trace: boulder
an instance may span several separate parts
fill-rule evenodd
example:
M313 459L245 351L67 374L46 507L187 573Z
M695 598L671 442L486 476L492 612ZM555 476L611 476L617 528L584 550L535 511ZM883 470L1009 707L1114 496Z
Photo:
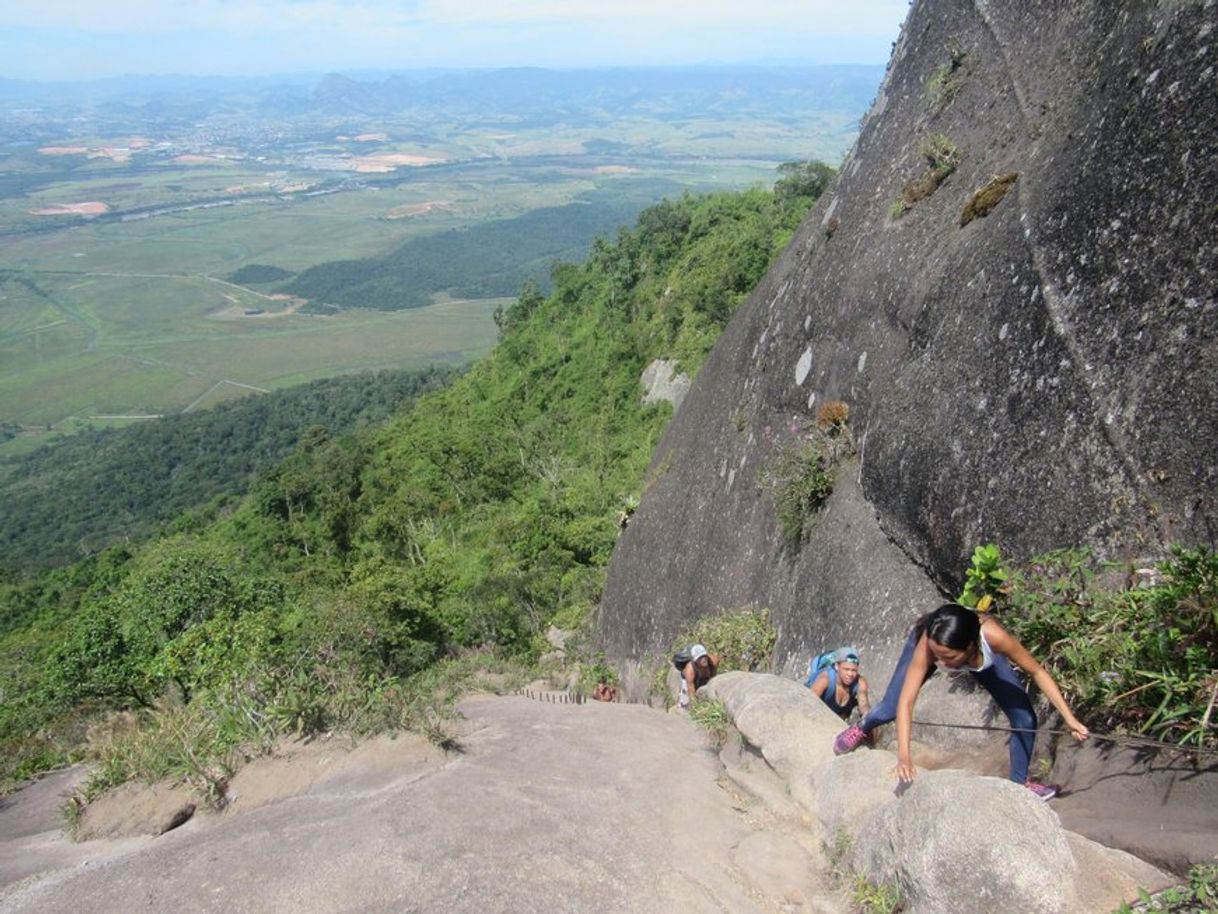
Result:
M896 756L888 751L860 749L848 755L824 763L813 772L814 800L812 811L824 828L826 834L836 840L839 833L853 840L874 812L897 798L901 788L895 777Z
M835 715L801 683L768 674L729 672L715 677L699 693L723 701L743 738L758 749L770 767L787 780L792 796L808 809L813 805L812 770L832 757L832 740L844 726L841 720Z
M676 370L677 364L672 360L658 359L651 362L644 370L641 379L644 390L642 401L645 405L665 401L672 403L674 411L680 407L692 384L689 376Z
M963 772L946 770L921 773L903 795L875 811L860 831L850 855L850 865L876 882L898 882L907 900L907 914L975 914L979 911L1032 912L1039 914L1067 914L1079 872L1058 819L1049 806L1022 787L1001 779L983 778Z
M1075 886L1075 910L1087 914L1109 914L1119 908L1122 903L1138 897L1141 889L1159 890L1176 881L1152 864L1124 851L1108 847L1068 830L1065 835L1078 868L1079 876Z
M1144 888L1154 891L1171 884L1171 877L1151 864L1065 831L1053 807L1018 784L959 770L921 771L911 785L902 785L894 780L895 755L883 750L861 748L841 758L832 755L831 739L842 727L841 721L799 683L773 675L735 672L716 676L704 690L725 704L743 740L786 783L787 793L811 815L810 830L842 856L838 865L875 883L898 883L907 901L906 914L974 914L979 911L1049 914L1106 914Z

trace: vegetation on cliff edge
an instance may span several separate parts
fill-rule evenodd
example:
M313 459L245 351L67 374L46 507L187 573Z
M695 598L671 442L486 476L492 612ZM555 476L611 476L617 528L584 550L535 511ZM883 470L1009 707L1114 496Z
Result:
M0 647L0 777L17 779L79 755L90 724L121 710L136 735L100 741L104 781L166 773L148 759L179 758L171 770L213 793L234 760L280 734L415 726L445 739L430 677L440 659L446 668L475 652L521 657L535 655L550 619L576 621L598 600L622 505L637 497L646 464L671 408L641 405L639 376L654 357L676 358L685 372L696 372L722 327L788 239L812 201L801 180L785 180L777 188L666 201L643 212L634 228L597 242L585 263L555 265L548 297L530 286L498 317L503 336L497 348L452 385L424 396L407 412L378 427L336 436L319 429L301 437L292 456L261 473L245 499L181 518L171 535L142 546L126 544L29 579L12 575L0 585L0 619L7 620ZM150 752L132 749L132 738L154 745L181 747Z

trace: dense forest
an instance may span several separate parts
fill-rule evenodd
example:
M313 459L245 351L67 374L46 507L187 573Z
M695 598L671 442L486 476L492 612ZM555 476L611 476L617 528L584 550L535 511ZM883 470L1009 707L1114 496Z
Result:
M340 435L356 427L378 423L414 397L444 385L457 374L453 368L438 367L417 371L384 371L343 376L225 403L206 410L115 429L84 432L30 453L0 462L0 498L6 507L0 517L0 567L50 566L79 558L120 539L141 539L160 523L221 496L243 493L256 473L289 456L303 435Z
M101 750L96 784L173 772L213 786L235 753L268 744L280 733L433 725L433 714L419 705L438 691L426 678L438 658L497 655L535 656L548 623L575 626L597 602L622 513L646 488L645 468L671 407L641 404L640 373L653 358L676 358L685 372L696 373L721 329L784 244L832 173L826 165L787 166L774 189L667 200L642 212L635 227L596 241L586 261L553 265L548 296L531 284L497 317L503 335L496 349L450 385L424 395L389 421L342 434L317 430L298 434L292 455L260 473L244 499L178 517L164 535L145 544L119 544L73 564L25 576L10 571L0 588L0 779L19 778L80 754L87 724L116 709L132 709L136 723Z
M443 292L457 298L489 298L514 296L526 280L547 284L549 265L554 261L582 258L595 238L633 221L646 202L635 194L576 202L565 206L541 208L516 217L413 239L387 254L373 258L327 262L304 270L282 290L310 301L305 310L316 311L335 307L391 310L419 307L432 303L434 294ZM644 182L650 192L652 182Z

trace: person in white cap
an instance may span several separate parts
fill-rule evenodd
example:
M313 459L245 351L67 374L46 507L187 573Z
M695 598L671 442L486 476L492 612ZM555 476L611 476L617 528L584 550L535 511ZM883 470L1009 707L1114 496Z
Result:
M680 669L681 677L680 693L678 703L681 708L687 708L692 698L696 698L697 690L703 686L716 674L719 663L719 656L709 652L703 644L694 644L688 649L689 660L683 663Z

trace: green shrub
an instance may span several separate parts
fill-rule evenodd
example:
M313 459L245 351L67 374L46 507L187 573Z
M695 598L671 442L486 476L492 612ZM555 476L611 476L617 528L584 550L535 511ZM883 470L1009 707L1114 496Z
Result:
M959 149L956 144L943 134L935 133L928 136L919 147L920 152L931 169L945 177L953 172L959 165L962 157Z
M967 54L956 39L951 38L945 46L949 59L934 70L927 82L926 89L927 100L932 113L938 113L949 105L963 86L964 74L961 68Z
M896 882L884 883L874 883L859 873L854 878L851 893L851 900L861 914L896 914L904 909L904 900L899 886Z
M839 826L834 833L832 844L825 843L825 851L828 862L836 875L840 876L843 870L844 865L853 847L853 840L851 834L846 828Z
M718 654L720 660L718 671L769 671L772 667L772 654L777 638L777 633L770 620L769 610L765 608L757 609L745 607L699 618L675 640L670 650L670 655L695 643L702 643L710 652Z
M818 438L796 440L778 447L770 457L763 469L762 484L772 497L784 546L793 553L801 548L815 523L818 511L833 491L834 476L825 448Z
M721 747L725 741L733 722L725 704L719 700L699 700L692 703L689 708L689 716L691 720L705 731L712 745L716 748Z
M1144 890L1139 890L1139 901L1133 905L1124 902L1112 914L1191 914L1211 914L1218 911L1218 864L1201 864L1193 867L1190 871L1187 883L1152 895Z
M248 760L270 751L281 738L310 738L335 729L359 738L378 732L413 731L446 748L455 748L454 704L462 695L474 690L508 692L521 686L533 671L493 654L472 653L464 657L440 662L405 680L385 675L367 674L319 644L314 653L299 653L294 669L281 664L246 679L203 692L187 705L169 704L116 717L91 749L96 769L70 806L80 807L111 787L133 780L150 782L168 778L189 784L210 804L221 807L228 778Z
M585 694L590 694L595 688L598 683L602 681L611 686L617 686L619 681L617 673L606 661L603 652L598 652L592 662L581 663L577 685L578 691Z
M898 218L920 201L934 194L942 182L956 170L963 156L956 144L943 134L932 134L919 145L919 152L926 162L928 167L924 173L906 183L903 187L899 198L892 206L889 214L892 219Z
M1060 550L1032 560L1026 567L1012 570L1000 620L1051 671L1078 714L1089 719L1094 729L1141 733L1185 746L1218 747L1218 733L1214 725L1218 688L1218 555L1208 550L1177 548L1148 575L1110 563L1095 563L1086 550ZM1103 584L1122 572L1135 585L1122 589Z

